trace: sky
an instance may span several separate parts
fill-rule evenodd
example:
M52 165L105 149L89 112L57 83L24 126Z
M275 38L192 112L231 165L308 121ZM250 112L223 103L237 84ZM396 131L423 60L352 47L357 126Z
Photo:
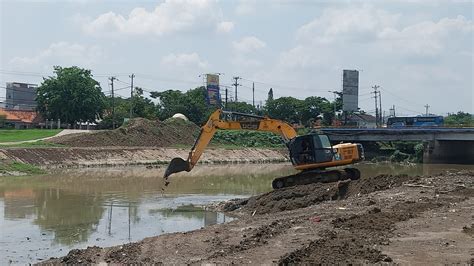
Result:
M135 73L134 84L148 91L163 91L169 89L189 90L203 84L202 73L220 73L221 89L231 85L233 76L239 76L238 100L252 101L252 85L254 81L256 104L264 103L269 88L273 88L275 97L290 96L302 99L309 96L318 96L333 100L332 90L342 91L342 69L355 69L360 71L359 108L374 114L373 85L380 86L383 109L387 112L393 104L397 115L417 115L425 113L425 105L429 105L429 112L443 115L459 111L474 113L474 101L473 44L474 40L473 1L447 0L350 1L346 0L323 1L297 0L237 0L231 1L213 0L115 1L110 0L30 1L0 0L0 101L5 99L5 82L22 82L40 84L43 78L53 75L53 66L77 66L90 69L106 94L110 93L109 77L114 76L117 95L129 96L130 74ZM229 95L235 90L229 86Z

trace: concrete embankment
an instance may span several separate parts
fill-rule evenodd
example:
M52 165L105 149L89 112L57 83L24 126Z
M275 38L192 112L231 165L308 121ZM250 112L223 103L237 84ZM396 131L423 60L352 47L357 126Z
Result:
M0 149L0 159L7 159L30 164L45 168L93 167L104 166L147 165L154 165L167 164L172 158L176 157L187 158L189 152L189 148L169 148L121 147L111 147L81 148L77 147L75 148L16 148ZM247 148L243 149L232 149L210 148L202 155L200 163L259 163L282 162L288 161L285 150L275 149Z

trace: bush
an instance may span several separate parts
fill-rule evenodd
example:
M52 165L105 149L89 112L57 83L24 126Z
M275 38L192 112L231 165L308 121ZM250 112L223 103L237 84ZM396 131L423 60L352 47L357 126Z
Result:
M218 145L240 146L243 147L260 147L273 148L284 147L283 141L281 137L272 133L266 132L244 131L229 131L221 130L217 131L211 143L211 144Z

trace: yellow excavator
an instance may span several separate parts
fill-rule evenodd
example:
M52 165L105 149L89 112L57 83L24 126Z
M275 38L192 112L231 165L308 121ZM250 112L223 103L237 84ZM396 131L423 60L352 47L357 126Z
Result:
M186 171L191 171L196 164L211 140L218 129L225 130L250 130L272 132L281 136L289 150L289 157L295 169L300 171L296 174L277 178L273 180L272 185L273 189L278 189L290 186L321 182L333 182L341 180L350 179L355 180L360 178L360 171L355 168L350 168L326 170L326 168L353 164L364 159L364 151L361 144L343 143L332 146L327 135L315 133L299 136L294 128L286 122L272 118L234 112L224 111L219 109L211 114L206 124L202 126L200 134L190 152L187 160L177 157L172 160L165 171L164 178L168 184L168 178L171 174Z

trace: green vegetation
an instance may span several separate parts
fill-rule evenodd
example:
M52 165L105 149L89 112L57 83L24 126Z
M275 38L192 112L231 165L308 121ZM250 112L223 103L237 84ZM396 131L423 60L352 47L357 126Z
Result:
M37 90L37 99L38 109L44 118L57 120L60 119L62 123L74 124L77 122L95 122L97 117L101 116L105 107L105 96L98 82L93 78L90 70L83 69L75 66L66 68L55 66L54 71L57 77L51 77L45 78Z
M177 113L182 113L191 121L198 125L205 123L210 115L217 107L207 105L207 91L205 87L198 87L184 92L177 90L154 91L134 86L133 97L128 98L105 96L98 82L94 80L91 70L83 69L75 66L69 67L54 66L54 72L57 76L45 78L37 90L37 96L38 110L45 119L59 120L63 123L74 125L78 122L92 122L100 118L99 129L112 129L114 124L116 128L121 126L125 118L130 118L130 109L132 109L134 117L165 120ZM229 102L222 108L231 111L259 115L267 115L276 119L311 127L315 121L321 119L322 125L330 125L334 115L334 111L342 108L340 95L333 103L324 98L312 96L304 99L289 97L273 98L273 89L270 89L265 105L257 107L245 102ZM144 91L149 92L149 98L144 96ZM156 103L151 99L157 99Z
M223 131L217 131L212 141L211 140L211 145L215 146L232 147L247 147L270 148L281 148L285 146L280 136L268 132L248 131L241 130L237 131Z
M321 116L323 124L329 125L334 115L334 109L333 104L326 99L321 97L314 97L312 96L302 100L291 97L282 97L269 101L265 107L265 111L270 117L294 123L302 124L311 127L313 122Z
M446 126L467 127L474 127L474 115L460 111L458 113L454 114L450 114L446 117L444 118L444 122Z
M158 117L160 120L164 120L172 116L177 113L181 113L188 117L189 120L199 125L200 125L207 121L208 117L215 109L215 107L208 106L206 100L206 90L203 86L198 88L192 89L184 93L178 90L169 90L162 92L153 92L149 95L153 98L157 98L161 102L157 105Z
M0 143L7 142L12 142L25 141L39 139L53 136L57 134L61 131L63 130L59 129L25 129L21 130L9 129L3 129L1 130L0 131Z
M45 171L33 165L23 163L19 162L0 162L0 174L5 175L12 175L12 172L18 172L24 174L30 175L39 174L43 174L46 172Z
M49 142L48 142L40 140L39 141L31 142L26 142L10 144L0 144L0 148L39 148L58 147L66 147L66 145Z
M422 163L423 159L424 146L423 142L412 141L408 142L402 141L394 141L392 142L367 142L363 143L364 147L366 151L375 155L372 161L386 161L399 162Z

